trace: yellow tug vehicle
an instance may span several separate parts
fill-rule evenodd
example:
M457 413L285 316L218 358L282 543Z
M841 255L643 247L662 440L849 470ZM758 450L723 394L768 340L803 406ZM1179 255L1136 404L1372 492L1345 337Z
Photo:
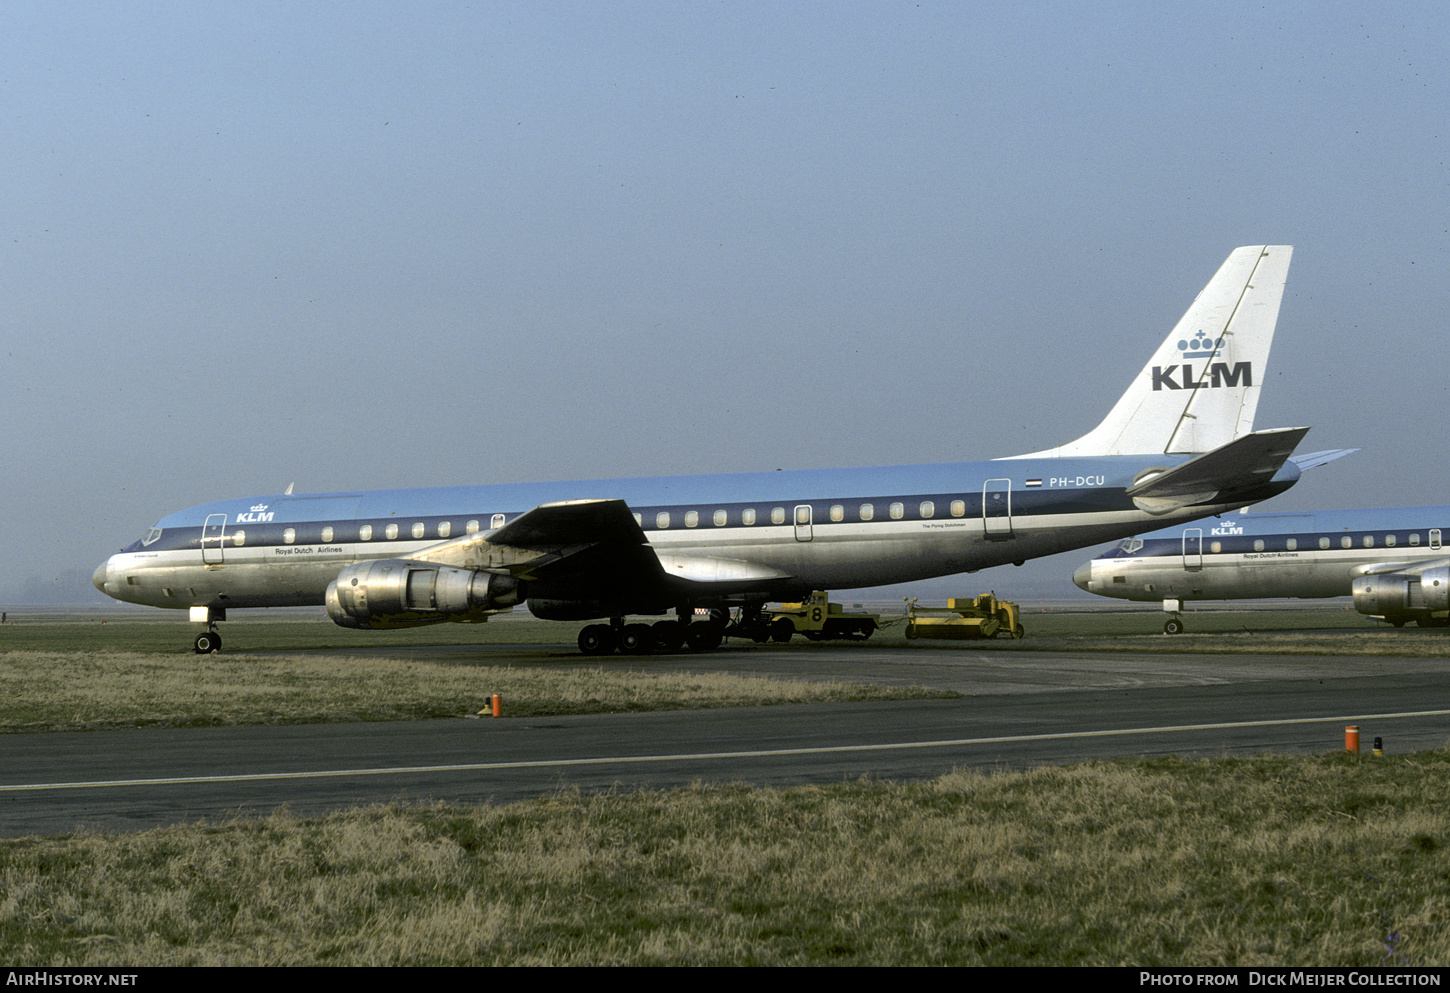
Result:
M1020 639L1025 635L1018 604L997 599L992 592L972 598L949 598L946 607L920 606L915 598L907 598L908 612L906 634L907 639L952 640L982 639L1003 636Z
M787 642L795 634L800 634L811 640L843 639L848 640L866 640L879 627L879 614L848 613L838 604L830 603L827 591L814 591L805 601L798 603L782 603L778 609L762 611L759 621L750 631L744 632L759 642L769 639L779 643Z

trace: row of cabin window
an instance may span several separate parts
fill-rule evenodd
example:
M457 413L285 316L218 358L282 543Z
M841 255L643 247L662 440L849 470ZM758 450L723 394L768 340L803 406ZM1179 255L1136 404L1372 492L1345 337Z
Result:
M863 502L857 510L858 519L863 522L874 520L876 511L873 504ZM922 501L917 508L920 518L929 519L935 516L936 508L934 501ZM831 522L844 522L846 511L844 505L834 504L827 509ZM893 501L887 508L889 519L898 520L905 516L905 504ZM803 505L796 508L796 523L802 525L812 523L810 506ZM948 507L951 516L960 518L966 514L965 500L952 500ZM741 524L751 527L757 523L756 508L747 508L741 511ZM728 512L722 508L713 512L712 520L716 527L725 526L730 522ZM785 524L786 508L775 507L770 510L771 524ZM690 529L699 525L700 512L692 510L684 513L684 525ZM668 511L660 511L655 518L656 529L670 528L671 516ZM396 540L400 534L399 524L391 523L384 528L384 540ZM411 538L418 539L426 538L426 526L420 521L411 526ZM361 525L357 540L364 541L373 540L373 525ZM320 539L323 544L335 541L335 531L330 525L322 529ZM437 527L437 538L451 537L451 522L443 521ZM229 537L235 546L245 545L245 530L236 530ZM286 528L283 533L283 543L292 545L296 539L295 528ZM465 526L465 533L472 534L480 530L480 521L471 519ZM490 528L503 526L505 514L493 515ZM635 513L636 522L643 526L643 514Z
M384 527L383 534L385 540L396 540L400 533L399 524L391 523ZM426 524L416 521L411 527L410 534L413 539L422 539L426 537ZM438 523L436 537L445 539L451 536L452 525L448 520ZM374 535L373 525L363 525L359 528L358 541L371 541ZM335 529L329 525L321 529L320 543L332 543L335 539ZM241 546L245 544L246 536L244 530L236 530L227 536L234 545ZM463 533L473 534L479 531L481 527L480 521L475 519L466 522ZM283 543L292 545L296 540L296 532L294 528L286 528L283 533ZM501 527L505 520L505 515L497 514L491 518L490 529Z
M808 505L801 505L795 509L796 525L812 524L812 508ZM827 512L830 522L843 522L847 511L843 504L830 505ZM876 515L874 504L864 503L857 508L858 521L872 521ZM756 508L744 508L740 515L740 524L747 526L754 526L758 520ZM895 521L905 517L905 505L899 501L887 506L887 516ZM769 514L770 523L778 525L786 523L786 507L771 507ZM936 507L934 501L922 501L918 508L919 516L924 519L935 517ZM654 522L657 529L669 529L672 519L669 511L656 513ZM964 500L953 500L948 507L952 517L963 517L967 511ZM721 527L729 524L728 510L716 509L711 518L714 526ZM684 513L683 521L686 528L696 528L700 522L700 512L693 510ZM643 527L644 521L642 513L634 513L635 520Z
M1429 533L1429 547L1433 549L1441 546L1441 529L1431 529ZM1339 544L1342 549L1351 549L1354 544L1353 537L1345 535L1340 538ZM1408 536L1408 546L1419 546L1422 538L1418 532L1411 532ZM1391 548L1398 544L1397 535L1389 534L1383 538L1384 547ZM1362 539L1362 548L1375 548L1375 538L1371 535L1365 535ZM1330 537L1320 537L1318 543L1319 549L1329 549L1333 545ZM1293 551L1298 549L1298 540L1290 537L1285 544L1286 550ZM1257 538L1254 542L1254 552L1265 551L1265 541ZM1210 545L1211 552L1218 553L1222 551L1222 543L1214 540Z

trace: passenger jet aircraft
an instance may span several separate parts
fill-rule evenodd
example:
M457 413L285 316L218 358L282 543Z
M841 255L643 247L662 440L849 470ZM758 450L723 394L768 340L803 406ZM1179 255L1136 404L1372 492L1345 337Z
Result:
M1450 536L1450 506L1341 510L1298 513L1238 514L1191 526L1176 526L1127 540L1077 569L1072 579L1080 588L1099 595L1137 601L1161 601L1172 616L1164 623L1167 634L1181 633L1184 624L1178 614L1182 601L1275 598L1321 598L1351 596L1357 610L1402 627L1412 619L1425 628L1450 626L1450 553L1443 540Z
M169 515L94 571L94 585L114 599L189 610L192 621L208 625L193 643L199 653L220 647L215 625L232 608L322 604L342 627L373 628L483 619L523 601L541 619L604 621L583 627L578 644L586 654L716 646L732 608L748 622L766 602L802 598L810 592L892 584L1013 563L1129 536L1155 521L1184 521L1217 514L1280 494L1300 477L1290 454L1309 428L1252 429L1291 254L1290 246L1249 246L1234 251L1099 426L1074 442L1045 451L987 462L312 494L284 494L220 501ZM680 620L626 625L625 616L672 611Z

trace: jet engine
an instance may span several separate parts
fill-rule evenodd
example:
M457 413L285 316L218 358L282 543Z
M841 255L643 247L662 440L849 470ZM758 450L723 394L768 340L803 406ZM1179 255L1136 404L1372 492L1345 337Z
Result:
M326 613L341 627L372 629L417 626L446 621L484 621L490 613L511 607L522 599L520 582L510 576L404 560L392 559L361 562L343 568L325 592Z
M1425 609L1435 611L1450 609L1450 567L1440 566L1422 570L1420 576L1421 591Z
M1405 614L1422 606L1419 602L1419 583L1408 576L1396 573L1365 576L1355 579L1352 584L1353 601L1359 613L1376 616L1389 616Z

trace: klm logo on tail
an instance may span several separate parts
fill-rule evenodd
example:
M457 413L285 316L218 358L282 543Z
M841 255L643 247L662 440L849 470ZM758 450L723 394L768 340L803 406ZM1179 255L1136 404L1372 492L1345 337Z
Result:
M1186 362L1181 363L1182 372L1175 378L1180 368L1180 364L1151 367L1153 391L1207 388L1240 387L1253 387L1252 362L1236 362L1231 366L1225 362L1212 362L1208 367L1209 382L1198 382L1192 363ZM1191 341L1178 341L1178 347L1184 359L1213 359L1225 343L1223 338L1211 339L1200 330Z

